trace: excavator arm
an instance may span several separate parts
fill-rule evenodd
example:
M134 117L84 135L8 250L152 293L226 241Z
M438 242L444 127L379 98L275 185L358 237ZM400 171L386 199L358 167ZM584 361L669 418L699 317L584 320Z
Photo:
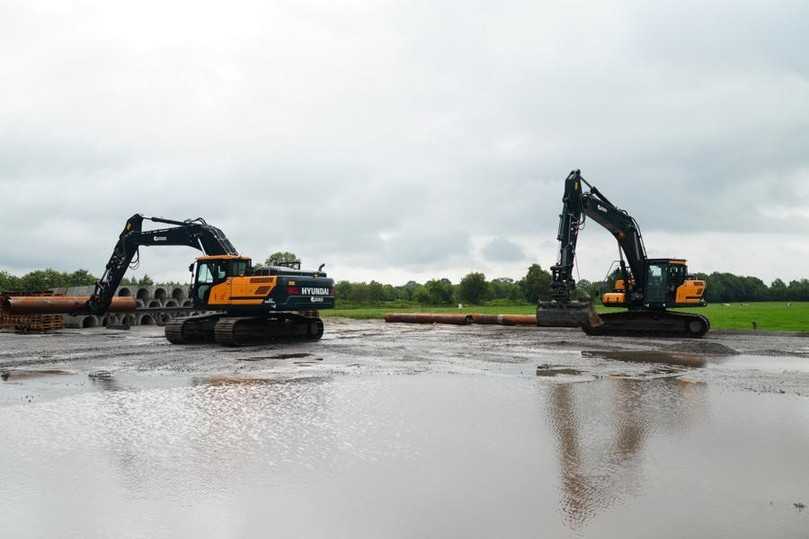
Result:
M208 224L201 218L191 220L179 221L154 217L147 217L136 214L129 218L115 246L101 278L97 281L87 306L91 314L102 314L109 308L116 290L141 246L188 246L199 250L208 255L238 255L237 251L221 230ZM174 225L172 227L142 231L143 221Z

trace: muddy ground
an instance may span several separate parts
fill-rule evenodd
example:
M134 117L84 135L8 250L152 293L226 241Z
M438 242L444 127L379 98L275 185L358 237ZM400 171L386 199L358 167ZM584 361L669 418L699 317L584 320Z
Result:
M809 338L798 336L713 334L702 340L590 338L575 330L490 326L427 326L330 319L322 342L231 349L211 346L171 346L157 327L138 327L128 331L97 329L46 335L0 334L0 423L5 433L0 452L5 471L0 487L0 513L12 537L233 536L322 537L504 536L681 537L686 536L809 537L809 466Z

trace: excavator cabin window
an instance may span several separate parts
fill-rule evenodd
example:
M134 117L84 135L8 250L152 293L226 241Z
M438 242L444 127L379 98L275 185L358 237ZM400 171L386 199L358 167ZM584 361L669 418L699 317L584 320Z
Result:
M212 260L199 263L197 273L197 284L211 284L223 281L228 277L243 276L247 274L248 270L248 261L244 260Z

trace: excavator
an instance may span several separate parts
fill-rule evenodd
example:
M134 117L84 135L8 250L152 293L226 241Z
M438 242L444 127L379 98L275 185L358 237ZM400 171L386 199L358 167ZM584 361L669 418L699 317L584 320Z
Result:
M334 307L334 281L320 268L315 271L304 271L294 267L274 266L267 267L253 266L250 258L241 256L221 230L208 224L201 218L180 221L136 214L128 219L104 271L85 307L90 313L99 315L106 312L127 269L137 260L141 246L188 246L205 253L189 266L193 279L191 294L195 310L214 311L206 314L174 319L165 326L166 339L175 344L216 343L233 346L262 343L279 339L317 341L323 336L324 327L317 310ZM143 230L144 220L172 226L153 230Z
M562 327L580 327L589 335L653 336L658 337L703 337L711 327L709 321L704 315L668 310L677 307L704 307L705 282L689 275L686 260L674 258L648 258L638 224L628 212L617 207L598 190L581 176L580 170L574 170L566 178L557 238L560 243L559 259L552 268L551 299L539 299L537 309L537 324L541 326ZM576 300L576 289L573 274L578 236L588 217L609 231L617 241L619 249L618 268L613 290L602 295L602 303L606 306L625 308L619 312L596 313L591 302Z

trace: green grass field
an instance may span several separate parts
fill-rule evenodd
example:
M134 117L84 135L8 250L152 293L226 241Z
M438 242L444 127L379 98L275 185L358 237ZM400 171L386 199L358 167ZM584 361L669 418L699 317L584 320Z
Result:
M809 302L757 302L753 303L713 304L700 308L681 310L702 314L710 319L712 329L752 330L754 320L759 331L809 332ZM342 308L321 311L323 317L343 317L355 319L382 319L386 313L399 312L468 313L503 314L534 314L536 306L523 304L510 306L466 306L460 310L455 307L429 307L425 306L391 307L362 307ZM617 310L598 306L597 311L602 312Z

